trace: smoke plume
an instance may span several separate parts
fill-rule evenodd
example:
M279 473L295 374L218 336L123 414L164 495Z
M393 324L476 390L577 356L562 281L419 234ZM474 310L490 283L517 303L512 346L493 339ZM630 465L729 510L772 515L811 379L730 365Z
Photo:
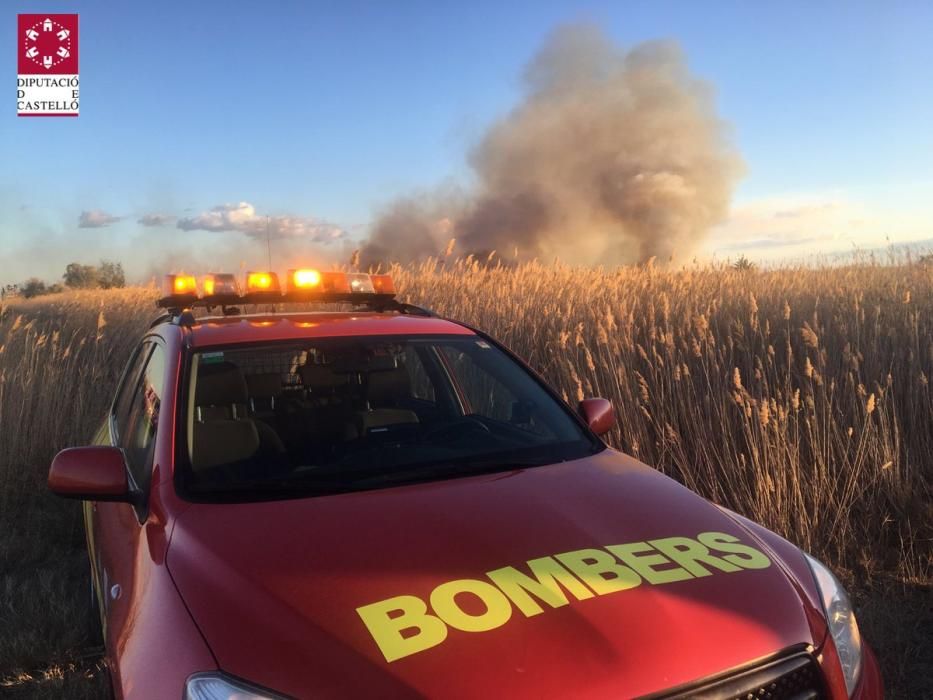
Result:
M575 263L626 263L688 254L712 226L726 217L733 185L741 171L741 160L728 142L726 125L716 115L710 86L690 75L679 47L673 42L648 42L627 52L614 45L599 29L588 26L566 26L554 31L524 72L525 94L520 104L487 132L468 157L478 183L472 191L403 198L391 204L376 222L362 254L363 266L435 255L454 237L460 253L510 252L516 247L523 256L556 256Z

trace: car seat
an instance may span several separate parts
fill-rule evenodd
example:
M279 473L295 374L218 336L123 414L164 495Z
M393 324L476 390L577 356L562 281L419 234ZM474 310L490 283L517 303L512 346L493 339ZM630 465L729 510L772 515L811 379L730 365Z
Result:
M300 443L307 459L313 462L328 459L346 437L347 426L352 424L354 408L353 390L350 383L352 374L335 371L333 365L310 362L299 367L298 371L305 393L305 403L297 424L290 432Z
M195 414L192 429L191 463L194 471L201 471L222 465L241 462L250 458L258 451L260 442L258 431L252 421L237 420L236 404L244 404L247 399L247 388L240 369L231 363L203 364L199 368L194 400Z
M247 460L254 456L279 456L285 453L284 445L274 429L264 422L251 419L247 414L246 407L249 402L249 389L242 371L232 362L213 363L199 366L195 397L195 419L193 427L192 465L195 470Z
M266 420L274 418L277 398L282 390L282 376L277 373L261 373L257 374L249 374L245 377L248 390L248 409L251 417Z
M373 371L366 374L365 410L358 411L355 417L355 427L359 436L385 432L403 426L412 426L419 423L418 415L413 411L403 407L411 398L411 383L407 369L401 365L392 369Z

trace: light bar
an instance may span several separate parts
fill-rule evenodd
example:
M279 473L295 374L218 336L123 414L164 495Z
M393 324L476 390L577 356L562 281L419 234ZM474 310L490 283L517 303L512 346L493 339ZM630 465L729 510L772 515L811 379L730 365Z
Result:
M281 295L281 290L277 274L273 272L264 271L254 272L247 272L246 291L247 294L256 294Z
M197 296L197 287L195 277L191 275L168 274L164 276L163 283L163 296L183 296L192 295Z
M373 287L373 291L378 294L390 294L394 295L396 292L393 279L389 274L372 274L370 276Z
M370 275L363 273L347 273L347 279L349 283L351 293L373 293L375 292L373 283Z
M315 269L303 268L289 270L287 278L287 291L290 293L307 293L320 290L321 280L321 273Z
M163 277L162 292L162 297L158 302L160 306L169 307L188 307L198 299L197 283L193 275L168 274Z
M246 274L245 287L241 287L236 276L229 273L212 273L201 276L200 285L193 275L169 274L164 277L161 297L156 304L160 307L177 311L194 306L211 307L224 307L226 313L231 312L228 308L242 304L287 303L333 303L372 304L379 308L385 308L395 295L394 281L389 275L334 271L323 272L313 268L296 268L288 270L284 294L277 273L270 271L251 271Z
M203 276L201 288L205 297L210 297L214 296L223 297L239 297L239 287L235 275L227 273L214 273Z
M321 292L349 294L351 290L347 274L342 272L323 272L321 275Z

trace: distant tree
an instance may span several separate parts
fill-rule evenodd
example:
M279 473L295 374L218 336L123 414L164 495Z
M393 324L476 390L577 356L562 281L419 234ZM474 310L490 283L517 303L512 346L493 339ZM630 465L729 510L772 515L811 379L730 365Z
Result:
M20 285L20 292L24 298L32 298L47 293L47 289L45 283L40 279L33 277Z
M125 286L125 275L121 263L103 260L102 259L100 265L97 271L97 281L99 286L104 289L121 288Z
M84 288L90 288L98 286L98 270L92 266L74 262L68 264L63 276L64 284L68 287L75 289Z
M750 271L756 269L756 265L750 260L745 256L743 255L732 265L733 269L740 271Z

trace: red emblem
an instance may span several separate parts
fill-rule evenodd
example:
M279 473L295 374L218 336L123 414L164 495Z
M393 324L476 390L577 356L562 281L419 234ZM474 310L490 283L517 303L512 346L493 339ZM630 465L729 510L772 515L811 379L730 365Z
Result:
M78 73L78 14L20 14L18 18L18 74L74 75Z

